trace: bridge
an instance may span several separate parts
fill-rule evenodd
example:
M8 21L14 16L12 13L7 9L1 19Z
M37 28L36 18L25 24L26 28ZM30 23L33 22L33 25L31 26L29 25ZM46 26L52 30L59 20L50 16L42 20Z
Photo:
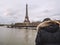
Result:
M13 26L13 24L6 26L9 28L26 28L24 29L32 28L36 29L36 28L39 23L27 23L29 24L25 23L18 23L14 24Z

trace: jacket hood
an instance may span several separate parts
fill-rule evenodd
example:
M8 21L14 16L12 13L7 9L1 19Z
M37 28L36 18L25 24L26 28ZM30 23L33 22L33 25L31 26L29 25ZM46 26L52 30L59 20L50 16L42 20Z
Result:
M38 25L37 30L42 30L52 33L57 32L59 29L59 22L55 21L44 21L46 22L42 22L42 23Z

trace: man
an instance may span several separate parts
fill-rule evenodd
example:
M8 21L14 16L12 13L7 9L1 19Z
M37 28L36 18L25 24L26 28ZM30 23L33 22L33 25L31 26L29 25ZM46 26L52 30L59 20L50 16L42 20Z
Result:
M35 42L36 42L36 45L60 45L60 36L59 23L57 21L53 21L49 20L51 21L45 21L38 25L37 30L38 30Z

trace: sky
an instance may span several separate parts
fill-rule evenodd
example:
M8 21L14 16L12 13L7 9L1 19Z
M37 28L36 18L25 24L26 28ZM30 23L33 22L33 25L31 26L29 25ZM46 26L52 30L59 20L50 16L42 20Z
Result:
M60 0L0 0L0 23L10 23L23 22L25 18L26 12L26 2L28 5L28 13L29 19L31 22L34 21L41 21L45 19L46 18L50 18L54 20L60 20Z

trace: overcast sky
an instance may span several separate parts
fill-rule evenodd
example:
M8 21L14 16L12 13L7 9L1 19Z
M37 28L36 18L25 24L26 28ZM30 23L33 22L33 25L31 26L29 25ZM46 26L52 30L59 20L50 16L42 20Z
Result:
M29 17L30 21L39 21L43 20L43 19L48 17L52 19L56 19L59 20L60 18L60 0L0 0L0 23L10 23L19 22L23 22L25 17L25 12L26 8L25 10L26 6L26 2L28 4L28 8L29 12L27 13L29 13Z

